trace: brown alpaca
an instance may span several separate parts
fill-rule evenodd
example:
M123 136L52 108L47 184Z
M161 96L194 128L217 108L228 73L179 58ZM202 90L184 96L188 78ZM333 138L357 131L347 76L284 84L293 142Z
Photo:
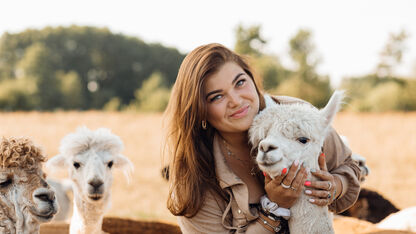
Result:
M42 164L46 159L39 148L33 144L31 140L26 138L2 138L0 142L0 233L8 233L12 234L17 233L21 234L38 233L39 229L40 223L50 221L57 212L57 206L54 193L49 187L45 180L45 175L41 170Z

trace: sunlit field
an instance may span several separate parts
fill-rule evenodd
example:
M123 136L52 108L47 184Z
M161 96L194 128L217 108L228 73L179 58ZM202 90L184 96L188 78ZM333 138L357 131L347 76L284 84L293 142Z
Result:
M51 157L57 154L60 140L63 136L75 130L77 126L85 125L90 128L107 127L122 138L125 145L124 154L136 165L131 184L127 184L122 173L115 173L115 179L113 184L112 207L108 215L138 219L153 220L164 220L174 223L176 219L166 210L166 199L169 185L161 178L160 170L162 166L161 147L163 145L162 114L143 114L96 112L68 112L46 113L28 112L30 113L0 113L0 134L4 136L29 136L38 144L42 146L46 154ZM361 114L349 113L340 113L335 120L334 126L340 134L347 136L353 151L366 157L371 173L363 186L378 191L400 208L416 206L416 137L416 113ZM48 173L50 177L64 177L62 173L55 174Z

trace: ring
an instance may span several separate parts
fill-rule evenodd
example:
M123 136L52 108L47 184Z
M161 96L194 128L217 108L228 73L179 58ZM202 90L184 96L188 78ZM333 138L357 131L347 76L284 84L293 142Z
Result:
M290 185L285 185L282 181L281 186L286 189L291 188Z
M327 197L327 199L330 199L331 198L331 194L329 193Z
M289 188L293 190L296 191L296 188L292 187Z
M329 186L327 190L330 191L332 187L332 184L329 180L328 182Z

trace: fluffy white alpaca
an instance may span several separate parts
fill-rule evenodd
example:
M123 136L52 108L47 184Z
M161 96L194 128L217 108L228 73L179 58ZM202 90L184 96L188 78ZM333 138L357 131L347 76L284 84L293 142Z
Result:
M85 127L81 127L74 133L69 134L62 139L60 147L60 154L54 157L48 161L47 166L51 168L67 168L69 172L69 176L73 183L74 203L70 227L70 234L78 233L87 234L103 233L102 228L102 222L104 214L110 207L111 197L111 187L113 178L112 173L112 168L118 168L122 169L128 179L133 169L133 165L128 158L120 154L123 148L123 144L120 138L112 133L109 129L101 128L93 131Z
M377 227L382 229L397 230L409 231L416 232L416 206L412 207L409 207L397 212L390 215L377 224Z
M266 108L255 117L252 125L249 130L250 141L254 147L258 148L256 159L260 169L267 173L273 178L279 175L284 168L289 168L292 163L297 159L308 169L319 169L318 158L326 136L332 121L339 108L343 95L342 91L336 91L332 96L325 108L319 110L309 104L297 103L299 104L276 104L270 97L266 95ZM302 192L301 195L295 204L291 208L291 217L289 220L289 226L291 234L313 233L311 234L334 233L332 225L332 219L329 214L327 206L323 207L312 204L308 201L309 197ZM313 181L317 178L307 178Z

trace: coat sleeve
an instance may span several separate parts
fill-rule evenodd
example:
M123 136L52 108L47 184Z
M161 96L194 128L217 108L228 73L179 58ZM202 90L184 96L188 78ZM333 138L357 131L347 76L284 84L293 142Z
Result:
M219 233L217 234L235 233L235 230L230 230L224 227L222 220L223 213L225 209L225 202L219 202L217 198L212 193L208 192L206 194L205 200L203 205L196 215L191 218L189 218L182 216L178 216L178 223L181 229L182 233L186 234L203 233ZM249 223L245 232L247 234L268 234L272 233L261 225L260 223L254 221ZM232 217L228 217L225 221L230 227L232 222Z
M333 203L329 205L329 209L335 213L339 213L347 209L354 204L358 197L360 189L360 170L357 164L351 157L351 150L347 147L333 128L331 128L326 138L324 143L323 150L326 156L328 170L333 176L337 176L342 182L342 191L339 197Z

